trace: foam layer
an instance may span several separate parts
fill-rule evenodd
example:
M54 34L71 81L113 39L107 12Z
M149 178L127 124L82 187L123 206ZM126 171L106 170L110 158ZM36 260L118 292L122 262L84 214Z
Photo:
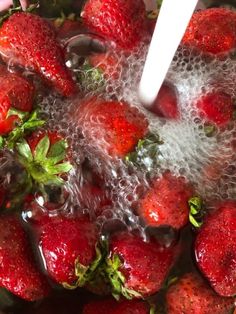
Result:
M82 211L84 209L79 196L84 180L81 170L81 163L87 158L95 171L103 175L104 186L109 188L113 202L108 209L108 214L124 221L128 219L133 227L141 226L139 220L132 212L130 205L140 197L140 190L148 188L149 182L147 178L151 172L152 177L160 175L167 169L178 175L184 176L195 185L196 193L201 195L206 201L228 198L234 198L236 194L236 129L235 119L220 129L216 129L210 137L206 132L207 122L203 114L197 110L196 101L205 93L222 90L235 98L236 61L234 55L218 58L206 57L195 51L185 47L179 48L172 63L167 76L167 80L174 85L178 93L178 104L181 118L177 121L161 119L143 108L138 99L137 90L143 67L147 50L145 43L139 50L128 56L116 51L107 52L117 59L117 65L110 68L106 77L99 77L99 81L93 81L90 74L80 68L75 69L83 80L81 92L76 99L64 101L51 95L42 100L41 109L49 119L47 127L56 130L65 135L71 145L73 162L75 168L70 177L67 187L73 204ZM145 114L149 121L151 132L159 134L164 143L158 147L160 151L157 162L147 168L131 170L121 159L115 162L108 157L104 160L101 156L83 136L76 120L76 113L82 100L86 97L99 95L107 99L125 100L132 106L136 107ZM100 217L98 221L103 222L105 218Z

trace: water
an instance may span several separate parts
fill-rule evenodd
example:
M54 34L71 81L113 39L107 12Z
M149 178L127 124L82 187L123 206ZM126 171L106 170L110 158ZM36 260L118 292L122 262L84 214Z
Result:
M147 56L139 88L140 97L143 103L147 106L151 106L154 101L165 78L171 62L180 43L190 20L198 1L199 0L191 0L182 1L181 7L178 2L174 2L170 0L164 0L162 4L152 39ZM158 69L158 74L156 73L156 69Z
M170 120L158 117L144 108L140 102L137 89L141 77L148 48L148 43L144 42L136 51L129 55L113 49L106 52L118 61L107 70L109 74L95 81L91 80L91 75L80 67L75 67L74 72L82 77L83 81L79 85L81 90L76 99L64 100L51 92L46 95L42 93L40 107L48 122L46 128L61 133L69 141L71 153L71 161L74 167L69 176L63 192L58 194L59 205L50 211L50 215L56 215L60 213L70 214L76 212L89 213L94 219L97 203L105 196L98 193L93 205L84 199L86 184L91 182L103 187L105 195L109 200L95 222L102 227L110 228L115 227L107 226L108 219L128 225L129 229L139 229L144 235L144 228L139 218L132 210L132 205L150 185L150 177L160 176L167 170L184 177L194 185L196 194L200 195L208 205L218 200L236 197L236 121L233 120L225 126L217 129L210 136L206 132L207 119L198 109L196 105L199 98L204 94L214 91L223 91L235 98L236 60L233 53L222 58L207 57L196 51L185 47L179 47L169 69L166 80L176 88L180 118L176 120ZM93 143L83 137L83 131L78 123L77 115L83 98L92 96L101 97L108 99L124 100L144 114L148 120L150 133L158 133L163 142L159 147L160 153L157 162L146 168L139 169L130 167L121 159L103 158L105 153L98 149L94 150ZM7 188L16 178L11 175L12 169L17 169L20 174L22 170L9 152L3 152L1 159L1 174L0 179ZM24 213L24 220L31 222L38 214L30 206ZM48 212L45 202L40 195L36 200L39 206L36 211ZM54 297L50 301L46 300L42 303L43 311L49 307ZM27 304L22 313L32 313L32 308ZM83 292L75 292L71 298L75 301L76 306L80 306L74 294ZM65 298L69 303L70 298L69 294L62 292ZM180 268L185 267L185 261L180 260ZM55 303L61 292L55 292ZM91 296L85 294L85 299ZM14 313L21 313L18 309ZM24 73L29 76L33 73Z
M69 197L75 205L80 204L79 194L86 179L81 169L85 160L89 160L90 166L99 174L103 176L104 187L109 187L109 191L113 205L109 209L114 217L124 217L129 216L133 227L140 227L137 217L133 217L130 208L130 193L135 201L138 197L139 186L148 187L150 182L146 179L150 171L152 176L159 175L168 169L177 175L183 175L194 184L197 194L201 195L206 201L235 197L236 187L236 177L234 169L235 163L235 121L231 121L228 125L215 131L214 136L208 136L205 131L206 120L195 106L198 98L205 92L223 90L234 97L236 92L234 86L236 62L233 57L228 56L221 60L214 58L207 59L197 52L183 47L179 48L169 70L167 77L168 82L174 85L178 93L178 102L180 117L177 121L161 119L148 111L141 105L137 92L137 87L145 60L147 47L144 43L134 54L128 56L116 51L107 52L114 55L118 61L117 66L110 71L110 75L102 79L106 82L98 86L96 82L91 82L91 77L84 71L83 89L77 99L64 101L52 95L45 97L41 104L41 109L48 118L47 129L56 130L64 135L71 146L74 169L69 177L66 188L69 192ZM124 100L145 114L149 122L150 132L159 134L164 143L159 148L162 156L158 166L140 171L135 170L131 173L126 163L120 159L114 160L108 157L104 160L101 156L103 152L94 150L93 143L86 140L82 135L83 131L78 124L75 113L79 110L80 102L85 97L97 96L112 99ZM77 206L80 210L84 210L83 206ZM215 168L216 173L211 175Z

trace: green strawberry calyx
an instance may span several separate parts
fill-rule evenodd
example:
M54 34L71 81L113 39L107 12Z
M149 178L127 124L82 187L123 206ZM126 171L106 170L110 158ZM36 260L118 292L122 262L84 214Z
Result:
M121 295L130 300L134 298L142 298L142 295L134 290L125 287L125 281L126 281L125 277L120 270L122 266L122 264L121 260L117 254L114 254L111 258L107 258L106 263L106 273L110 282L112 286L112 293L113 297L117 300L119 300Z
M30 113L17 110L15 108L11 108L8 112L7 118L14 115L19 117L20 122L17 125L7 136L1 137L0 136L1 149L3 146L12 149L13 149L18 141L25 136L30 133L34 131L45 124L44 120L40 119L39 115L39 111L37 109Z
M59 186L64 184L64 180L59 176L68 172L72 169L72 165L68 162L64 162L68 146L67 143L64 139L58 141L52 145L50 145L50 138L46 134L38 143L33 153L29 145L25 139L21 139L21 141L17 143L16 148L18 155L18 159L25 169L28 174L30 179L34 182L39 185L42 190L45 185L52 185Z
M127 163L139 168L145 168L149 171L158 165L160 161L161 153L158 147L164 143L160 138L158 134L154 134L150 133L143 139L140 139L134 151L125 156L125 160Z
M203 222L204 211L202 199L196 196L191 198L188 200L189 210L190 208L189 215L189 220L192 225L196 228L200 228L202 226Z
M96 272L104 258L104 256L97 244L96 248L96 256L94 260L89 266L85 266L79 262L79 258L78 257L75 261L75 275L77 278L76 282L72 285L65 282L63 283L62 284L65 289L73 290L79 287L83 287L86 283L91 282L94 278Z
M104 75L102 71L99 67L95 67L91 66L89 62L87 60L80 68L78 71L76 68L77 76L77 77L82 86L83 89L91 91L98 90L96 89L101 88L105 86L105 82Z

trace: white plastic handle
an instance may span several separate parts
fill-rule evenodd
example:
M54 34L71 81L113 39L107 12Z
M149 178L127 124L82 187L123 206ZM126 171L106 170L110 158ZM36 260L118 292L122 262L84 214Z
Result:
M156 98L160 88L164 80L175 53L181 41L198 1L199 0L183 0L179 1L175 0L163 0L154 32L147 57L142 76L139 88L139 95L143 104L148 107L152 105Z

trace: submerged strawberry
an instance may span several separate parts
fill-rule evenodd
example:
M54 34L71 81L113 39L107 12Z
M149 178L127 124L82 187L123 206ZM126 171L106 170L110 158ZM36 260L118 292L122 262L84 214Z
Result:
M18 160L23 166L26 170L30 178L36 183L40 186L49 185L62 185L64 181L61 175L69 172L72 168L71 164L64 160L68 157L67 150L68 146L66 140L61 137L60 135L55 132L34 132L31 136L27 138L27 141L23 139L17 144Z
M233 120L234 105L232 97L224 92L219 91L217 92L213 92L201 97L196 103L196 107L205 115L207 122L216 124L218 126L223 126Z
M197 273L187 273L182 277L168 289L166 297L166 301L167 314L207 314L211 313L218 314L229 314L234 307L234 303L233 298L226 298L218 296Z
M122 69L118 69L117 66L119 62L118 56L112 53L107 53L99 53L93 54L87 58L90 65L100 70L100 71L104 76L106 79L110 78L114 79L114 80L119 78L121 70Z
M83 286L90 278L89 276L92 275L92 270L95 270L100 258L96 248L98 241L98 231L96 226L86 218L72 218L61 216L60 216L43 219L40 228L40 233L39 242L41 247L41 251L44 259L49 276L58 283L64 285L65 288L75 288L79 286Z
M143 301L137 300L123 300L119 302L118 303L115 299L109 298L101 300L93 301L85 305L83 310L83 314L105 314L103 313L110 314L150 314L150 305L147 303Z
M106 39L114 41L117 45L126 50L131 50L137 46L143 38L146 31L146 27L145 23L146 15L145 6L143 0L131 0L127 1L123 0L88 0L85 4L81 15L86 26L91 30L102 36Z
M0 216L0 257L1 261L0 274L0 285L10 291L14 294L28 301L35 301L46 297L49 293L50 289L45 279L37 268L32 256L33 256L28 239L20 223L16 217L12 216Z
M0 135L5 135L12 131L17 124L20 124L22 114L31 112L33 106L34 94L34 86L27 80L18 74L9 72L2 66L0 66L1 73L0 74L0 83L1 87L0 96Z
M92 214L92 210L96 217L101 215L107 207L111 206L112 205L112 201L110 196L108 192L105 188L97 186L97 185L89 183L87 183L82 186L80 190L80 194L79 199L80 197L82 207L87 208L89 209L91 214Z
M176 91L175 91L174 87L166 83L164 83L161 87L156 99L154 103L150 109L149 110L159 116L162 117L169 119L178 119L179 117L178 103Z
M166 247L158 242L155 238L151 238L149 242L145 242L140 236L125 231L113 235L110 240L109 247L109 255L107 259L107 266L106 271L112 287L113 296L117 298L122 295L129 299L136 298L141 298L149 296L155 293L161 289L163 283L175 260L177 250L177 246Z
M195 244L195 252L197 264L201 271L208 280L213 289L220 295L225 296L234 296L236 293L236 237L236 201L225 201L218 205L217 210L207 216L197 236Z
M152 185L138 202L137 209L142 218L147 225L155 227L164 226L170 226L173 228L179 229L188 223L189 214L189 210L188 201L193 195L193 188L186 181L183 177L177 177L173 175L169 172L167 172L160 178L158 178L152 182Z
M187 44L191 46L196 48L205 53L210 53L214 54L225 53L230 51L236 48L236 12L223 8L213 8L194 13L183 38L182 43Z
M87 141L90 141L91 145L98 151L104 152L113 157L123 157L130 152L133 151L139 140L143 138L148 133L148 123L145 117L137 108L129 106L126 102L120 101L109 101L101 99L91 98L82 103L79 108L76 117L78 124L81 129L83 134Z
M24 67L32 68L35 72L39 74L52 85L53 85L58 92L65 96L71 96L75 91L75 84L69 71L65 65L64 53L58 41L57 41L55 32L52 26L45 20L39 16L24 12L18 12L9 17L3 24L0 29L0 52L4 59L8 61L9 60Z
M64 19L62 22L60 18L54 21L54 26L55 26L57 31L57 35L59 39L67 39L79 34L82 33L86 32L86 29L82 22L77 20L69 19Z

